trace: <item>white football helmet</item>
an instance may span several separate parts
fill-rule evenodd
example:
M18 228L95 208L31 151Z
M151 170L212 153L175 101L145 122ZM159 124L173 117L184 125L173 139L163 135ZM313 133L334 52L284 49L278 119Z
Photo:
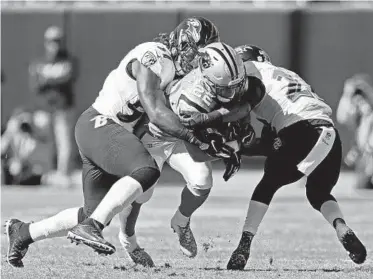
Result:
M211 86L219 101L225 103L231 101L237 93L239 93L243 90L245 83L246 71L242 60L238 53L233 48L226 44L221 42L216 42L206 46L205 48L200 49L201 55L199 62L199 66L203 75L208 81L209 85Z

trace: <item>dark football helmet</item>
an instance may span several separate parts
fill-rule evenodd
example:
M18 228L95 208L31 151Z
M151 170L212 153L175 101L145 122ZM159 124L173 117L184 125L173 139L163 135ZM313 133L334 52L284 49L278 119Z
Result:
M219 32L216 26L208 19L201 17L191 17L182 21L170 34L169 41L171 54L175 63L176 71L179 76L185 75L187 73L198 66L198 49L204 47L210 43L219 42L220 40Z
M271 60L269 56L266 51L265 51L259 47L254 45L250 45L246 44L248 45L244 45L236 47L235 50L240 54L243 61L249 61L266 62L271 63Z

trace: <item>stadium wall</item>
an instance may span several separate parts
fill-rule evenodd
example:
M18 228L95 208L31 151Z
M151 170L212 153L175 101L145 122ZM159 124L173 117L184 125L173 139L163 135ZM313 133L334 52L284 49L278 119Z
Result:
M43 33L48 26L53 24L64 27L67 38L67 44L70 50L79 60L79 77L75 87L77 111L81 112L89 106L97 95L109 71L115 67L126 53L138 43L152 39L160 32L170 31L179 21L188 16L195 15L205 16L216 23L224 41L234 46L246 43L256 44L267 50L275 64L293 69L300 73L331 106L335 110L346 78L357 72L366 72L373 75L373 37L371 32L373 24L373 9L347 9L327 7L297 10L291 9L280 9L238 8L222 8L210 6L189 9L184 7L164 8L157 6L157 8L58 8L48 9L2 8L1 15L2 35L1 64L6 80L2 86L1 123L4 124L14 108L20 105L29 105L34 101L28 90L28 62L43 53ZM345 153L351 142L352 136L345 128L340 127ZM254 123L257 130L260 124Z

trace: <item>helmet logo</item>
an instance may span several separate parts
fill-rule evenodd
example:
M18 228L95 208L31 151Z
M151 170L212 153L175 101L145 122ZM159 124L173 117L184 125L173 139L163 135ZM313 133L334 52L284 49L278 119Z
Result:
M212 66L212 62L211 58L208 54L204 53L199 54L201 55L201 65L203 69L206 69Z
M196 19L192 18L187 21L188 28L186 29L186 33L187 33L192 37L195 42L199 42L200 38L201 38L200 33L202 29L202 27L201 22Z
M157 62L157 57L154 55L155 54L149 51L147 51L143 56L141 60L141 62L144 66L149 67L153 65Z

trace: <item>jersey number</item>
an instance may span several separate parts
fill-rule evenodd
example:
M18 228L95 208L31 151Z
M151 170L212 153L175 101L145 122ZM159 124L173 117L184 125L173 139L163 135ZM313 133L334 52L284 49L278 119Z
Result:
M129 102L127 105L127 107L134 112L130 115L123 114L122 112L118 112L117 115L116 115L119 120L125 123L129 123L133 122L142 116L143 112L142 112L137 109L141 107L141 104L140 100L138 100L133 104Z
M278 81L286 80L288 83L287 88L288 86L287 97L290 101L295 102L301 97L303 97L314 98L322 101L322 99L316 94L312 92L312 88L302 88L302 83L306 83L300 78L299 79L296 77L291 75L286 73L286 72L279 70L275 69L277 70L274 70L272 78Z

